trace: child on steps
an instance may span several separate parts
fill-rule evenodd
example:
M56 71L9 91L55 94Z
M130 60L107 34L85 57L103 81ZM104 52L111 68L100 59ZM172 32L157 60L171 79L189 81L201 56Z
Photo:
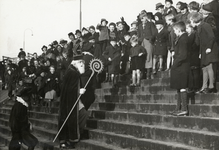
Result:
M139 45L138 42L138 37L134 35L133 36L130 40L132 48L130 50L130 58L129 58L131 61L132 78L132 82L131 86L140 86L140 82L141 72L144 68L145 60L147 53L144 47Z

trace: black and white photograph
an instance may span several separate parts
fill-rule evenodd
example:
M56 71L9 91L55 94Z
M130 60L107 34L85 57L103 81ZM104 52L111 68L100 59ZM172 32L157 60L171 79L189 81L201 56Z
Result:
M0 0L0 150L219 150L219 4L219 0L68 0Z

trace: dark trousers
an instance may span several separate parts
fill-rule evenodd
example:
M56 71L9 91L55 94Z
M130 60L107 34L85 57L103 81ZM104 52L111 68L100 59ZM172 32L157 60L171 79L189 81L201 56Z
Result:
M38 142L37 138L30 133L26 131L21 132L23 133L12 133L12 138L9 145L9 150L19 150L21 149L21 145L22 143L26 145L28 148L28 150L33 150L35 146L36 146Z
M103 53L108 45L108 40L104 40L102 41L98 41L100 42L101 52L102 53Z

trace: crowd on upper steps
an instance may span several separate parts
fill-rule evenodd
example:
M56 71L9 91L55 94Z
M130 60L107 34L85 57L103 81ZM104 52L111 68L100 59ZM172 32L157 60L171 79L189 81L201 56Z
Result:
M189 62L189 71L187 75L186 81L177 77L177 79L188 84L186 88L188 92L206 93L212 93L217 92L216 86L219 56L218 58L219 30L219 4L218 0L205 0L201 3L193 1L188 4L180 1L176 3L175 8L172 0L166 0L161 3L157 3L155 7L156 13L148 12L145 10L140 11L136 19L134 17L132 22L129 26L123 17L116 23L107 21L107 19L101 19L97 26L92 25L87 28L83 27L82 30L77 30L68 34L70 42L62 38L58 43L57 39L47 46L43 45L41 49L43 53L38 56L36 52L30 56L21 48L18 55L19 59L18 64L13 64L11 60L3 60L0 64L0 72L3 83L3 88L8 89L8 95L11 99L15 94L17 89L24 84L28 84L34 86L33 96L33 104L43 105L44 100L50 109L51 102L59 97L62 86L63 77L73 57L77 55L83 55L85 60L87 70L89 70L89 60L92 58L99 58L104 64L104 72L94 79L93 89L99 86L101 82L111 82L115 85L122 80L125 75L131 74L131 82L130 86L139 86L141 79L150 79L158 72L168 70L174 65L174 60L179 60L178 65L180 66L185 60ZM180 24L180 28L188 37L188 41L177 47L179 48L187 44L188 53L184 54L184 58L178 58L179 54L176 54L176 46L181 37L176 32L176 27ZM89 108L90 104L86 106Z

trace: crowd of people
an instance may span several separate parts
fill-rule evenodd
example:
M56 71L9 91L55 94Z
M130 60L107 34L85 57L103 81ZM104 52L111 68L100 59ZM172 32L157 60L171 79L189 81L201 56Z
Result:
M8 88L8 96L11 98L18 87L24 84L32 84L35 88L33 94L34 104L42 104L44 99L47 103L49 109L51 106L51 101L59 97L63 79L66 70L71 62L73 56L80 55L88 55L92 57L101 59L105 65L103 78L97 78L99 82L113 82L114 85L120 81L124 75L131 74L131 82L130 86L139 86L141 79L151 79L153 75L160 71L168 70L172 67L174 60L178 58L175 54L175 48L179 38L174 29L175 24L181 22L185 25L186 29L185 31L189 39L188 53L186 54L188 58L190 67L187 80L188 86L186 87L189 92L208 93L216 92L216 88L215 84L217 75L218 53L219 49L217 45L219 44L219 4L218 0L203 0L203 4L193 1L188 4L183 2L177 2L174 8L172 0L165 0L165 4L157 3L155 7L156 13L147 12L146 10L142 10L129 26L123 17L116 23L112 22L108 24L107 19L101 19L96 27L92 25L87 28L83 27L81 30L76 30L75 33L71 32L68 35L70 41L62 39L59 41L54 41L47 46L43 45L41 49L43 53L38 56L37 53L32 54L32 59L27 59L26 52L21 48L18 55L19 59L18 64L13 64L11 60L3 60L0 66L1 74L3 82L3 88ZM200 25L196 24L200 21ZM208 52L204 52L207 48ZM203 80L199 79L203 76Z
M26 52L21 48L18 55L19 59L18 64L13 64L11 60L4 60L0 65L1 76L3 83L3 88L8 89L8 96L11 98L16 95L16 91L25 84L34 87L32 93L33 104L44 105L47 107L46 112L51 113L51 108L52 102L58 98L61 94L66 92L71 86L67 84L75 85L75 79L69 74L76 75L77 80L81 80L80 88L84 86L90 74L89 63L93 58L99 58L104 64L104 73L95 77L88 87L81 100L87 111L95 99L94 90L101 82L111 82L115 85L127 75L131 74L131 82L130 86L140 86L142 79L151 79L156 73L161 71L170 70L170 87L177 90L178 97L176 109L171 113L175 115L188 115L187 93L217 93L216 85L219 57L219 0L205 0L200 4L194 0L188 4L183 2L177 2L174 8L172 0L164 0L165 4L157 3L155 7L156 13L147 12L146 10L142 10L129 26L123 17L116 23L112 22L108 24L107 19L101 19L97 26L91 25L90 27L75 31L75 33L71 32L68 35L70 41L62 39L59 41L54 41L47 46L43 45L41 49L43 53L39 56L35 52L31 58L27 59ZM80 77L76 70L81 67L82 61L76 61L72 63L77 56L82 56L85 63L85 71L79 71L81 75ZM65 146L66 135L63 130L62 135L64 143L61 143ZM68 100L67 96L60 96L64 99ZM78 91L78 87L75 86L73 90ZM63 105L63 113L67 112ZM73 138L78 137L75 133ZM66 126L65 131L69 130Z

